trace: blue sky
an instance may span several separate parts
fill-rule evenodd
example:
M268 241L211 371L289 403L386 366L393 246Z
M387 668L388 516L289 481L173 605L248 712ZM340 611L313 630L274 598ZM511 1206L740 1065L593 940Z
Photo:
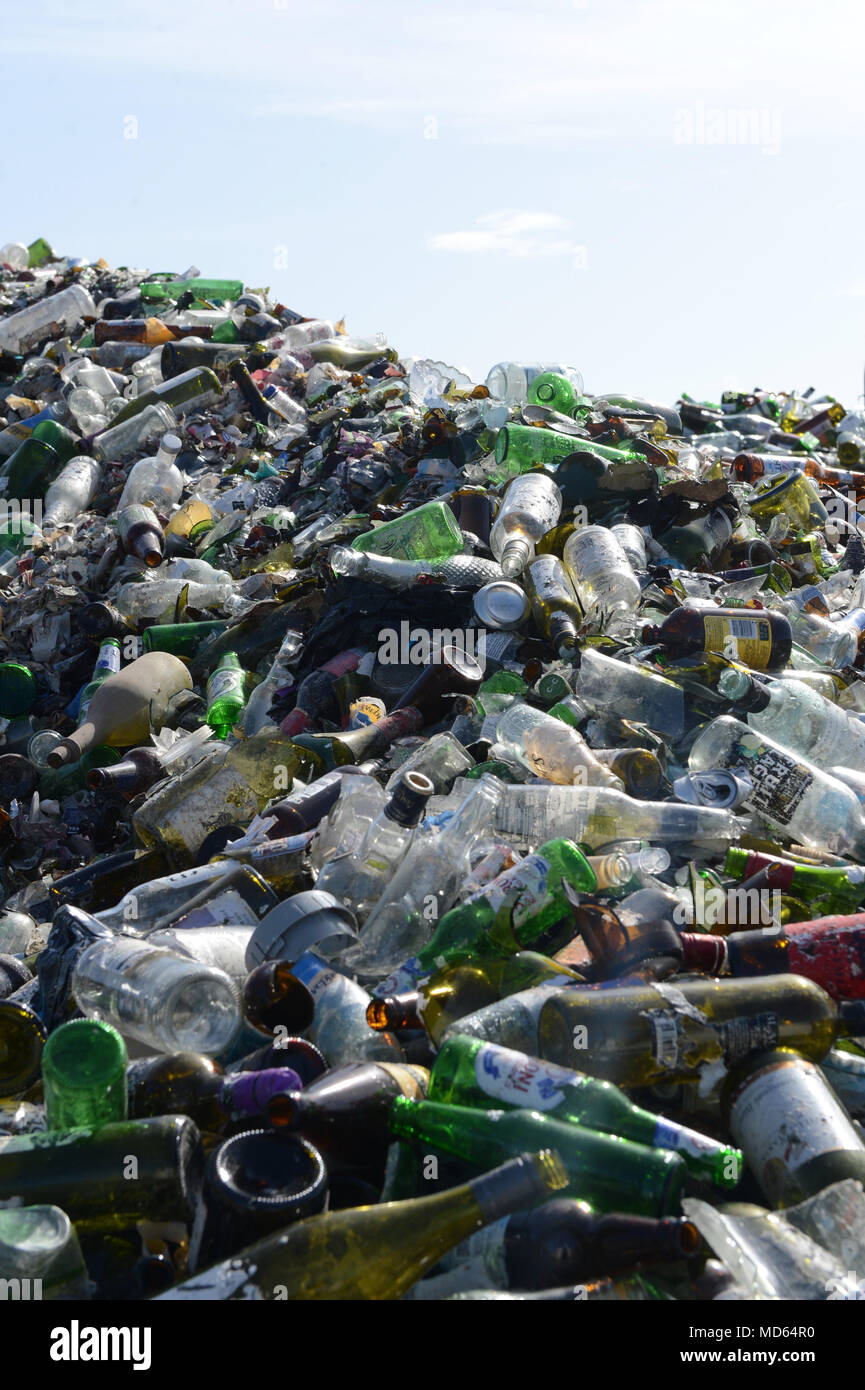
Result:
M589 391L631 391L671 401L682 391L715 399L726 386L827 389L852 407L862 391L865 360L862 7L826 0L818 7L795 0L557 0L394 3L390 0L151 0L141 6L32 0L4 11L1 44L7 178L0 241L48 237L59 251L122 264L243 278L305 314L345 318L352 333L384 332L403 355L438 357L481 379L498 359L563 361L580 368Z

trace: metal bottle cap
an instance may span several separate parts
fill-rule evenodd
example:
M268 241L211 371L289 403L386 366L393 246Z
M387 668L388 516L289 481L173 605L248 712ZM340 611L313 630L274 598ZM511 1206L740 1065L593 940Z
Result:
M510 580L494 580L476 591L473 603L475 616L484 627L503 630L512 630L522 625L529 615L530 607L527 595L519 585Z

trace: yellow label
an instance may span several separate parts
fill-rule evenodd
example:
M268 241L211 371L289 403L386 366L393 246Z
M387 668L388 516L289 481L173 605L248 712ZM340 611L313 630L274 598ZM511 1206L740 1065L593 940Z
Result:
M765 669L770 662L772 645L770 626L768 620L756 616L736 618L704 615L704 626L707 650L723 654L754 669Z

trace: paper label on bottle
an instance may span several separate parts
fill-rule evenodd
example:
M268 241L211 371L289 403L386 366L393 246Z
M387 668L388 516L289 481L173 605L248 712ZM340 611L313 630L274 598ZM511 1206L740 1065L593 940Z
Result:
M717 1141L659 1116L656 1124L652 1143L654 1147L667 1149L688 1155L695 1159L703 1159L713 1156L723 1148Z
M479 898L484 898L495 914L512 894L518 895L513 916L514 927L521 925L538 912L549 898L548 883L550 868L549 861L536 853L524 859L512 869L501 874L473 898L469 898L465 905Z
M752 789L747 804L782 825L789 824L804 796L814 782L813 774L804 765L779 749L766 747L756 735L752 739L743 737L739 746L743 767L752 783Z
M646 1010L643 1015L647 1020L650 1028L652 1053L655 1062L666 1069L674 1070L678 1064L679 1048L679 1020L674 1010Z
M779 1040L778 1016L768 1012L760 1014L730 1019L715 1026L724 1050L724 1060L729 1066L752 1052L770 1050L778 1046Z
M756 669L765 669L771 658L772 641L770 624L766 619L734 618L703 614L706 649L733 657Z
M320 958L310 952L306 952L292 965L292 973L294 977L306 986L314 1000L318 1000L332 982L339 977L339 972L333 970Z
M570 1071L492 1044L484 1044L475 1056L475 1078L478 1086L485 1094L505 1103L538 1111L553 1110L564 1101L564 1086L584 1084L585 1080L579 1073Z
M838 1150L864 1151L862 1142L847 1115L831 1093L814 1065L799 1058L795 1063L781 1062L770 1065L743 1084L733 1102L730 1119L730 1130L735 1143L744 1150L748 1162L766 1194L775 1200L782 1194L788 1176L819 1155Z

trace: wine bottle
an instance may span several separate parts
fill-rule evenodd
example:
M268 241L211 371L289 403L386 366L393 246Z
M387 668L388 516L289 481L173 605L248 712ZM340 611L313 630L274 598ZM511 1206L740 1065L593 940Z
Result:
M93 695L84 724L55 747L48 755L49 766L58 768L75 761L96 745L123 747L139 744L150 735L151 727L158 731L162 726L169 711L172 698L181 692L192 689L192 681L184 663L166 652L147 653L107 678Z
M700 1246L700 1234L692 1222L675 1218L655 1219L617 1213L596 1216L586 1202L558 1197L535 1211L517 1213L483 1229L453 1249L439 1267L440 1271L415 1286L406 1298L440 1299L461 1291L491 1289L549 1290L573 1281L587 1282L602 1276L624 1276L655 1263L684 1261L694 1255Z
M779 1048L748 1056L729 1074L722 1092L722 1108L731 1134L744 1150L746 1161L772 1206L789 1207L848 1177L861 1183L865 1177L865 1144L817 1066L793 1049Z
M774 975L753 980L677 979L675 986L659 983L644 987L621 987L611 990L572 989L550 993L540 1012L538 1055L566 1067L578 1059L581 1070L626 1087L699 1080L704 1067L720 1079L727 1068L751 1052L778 1046L795 1048L816 1062L826 1055L838 1036L855 1036L864 1029L865 1005L860 1001L835 1004L821 987L800 975Z
M25 1205L46 1203L60 1204L72 1221L123 1229L147 1217L159 1221L188 1221L194 1211L204 1164L199 1132L193 1122L184 1116L173 1115L159 1118L107 1124L97 1130L83 1129L69 1131L0 1136L0 1199L21 1198Z
M240 1252L230 1260L202 1272L159 1297L164 1300L209 1299L390 1300L399 1298L450 1248L482 1226L561 1189L565 1178L559 1159L548 1151L523 1155L464 1185L425 1198L350 1209L311 1217Z

